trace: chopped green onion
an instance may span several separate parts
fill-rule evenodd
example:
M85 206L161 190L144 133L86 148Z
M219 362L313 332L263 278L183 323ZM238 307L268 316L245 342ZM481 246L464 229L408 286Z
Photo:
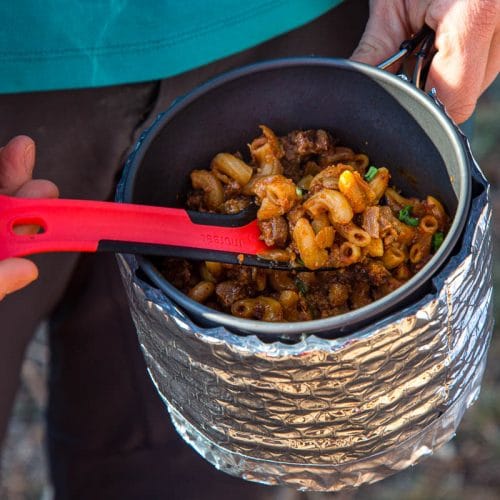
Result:
M367 182L369 182L373 180L377 174L379 169L374 166L370 166L364 177Z
M432 247L434 252L436 252L439 248L443 242L444 238L444 233L442 232L435 232L432 238Z
M313 304L309 302L308 303L308 308L310 313L313 318L313 319L317 319L321 316L320 315L318 308Z
M295 284L298 290L301 295L306 295L308 291L308 287L307 284L300 279L298 278L295 279Z
M408 205L399 211L399 220L411 226L418 226L419 222L419 219L411 216L412 206Z
M302 198L304 193L302 189L301 188L297 186L296 189L296 193L299 198Z

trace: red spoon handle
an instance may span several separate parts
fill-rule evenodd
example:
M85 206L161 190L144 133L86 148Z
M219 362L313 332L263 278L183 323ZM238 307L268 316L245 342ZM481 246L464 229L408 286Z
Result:
M186 211L182 209L97 201L58 199L24 199L0 195L0 259L17 256L24 256L37 253L66 251L75 252L94 252L100 250L99 245L109 246L117 242L121 252L137 252L137 244L168 246L242 254L255 255L263 251L267 248L259 237L259 231L256 220L242 227L223 227L193 223ZM14 227L32 223L42 228L39 233L31 235L16 234Z

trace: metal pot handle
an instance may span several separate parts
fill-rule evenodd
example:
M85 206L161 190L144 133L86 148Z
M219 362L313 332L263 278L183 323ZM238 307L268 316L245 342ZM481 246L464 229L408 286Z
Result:
M435 52L434 47L435 32L428 26L424 24L424 27L410 38L402 42L397 53L396 53L376 66L380 69L386 69L399 61L401 64L411 56L414 50L418 48L418 50L414 55L416 61L408 61L414 63L412 76L410 77L404 72L404 68L398 74L401 78L414 84L417 88L422 89L425 87L425 82L430 63Z

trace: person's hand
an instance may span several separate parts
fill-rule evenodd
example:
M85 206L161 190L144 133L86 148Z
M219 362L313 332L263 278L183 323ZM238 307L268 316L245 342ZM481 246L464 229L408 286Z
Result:
M494 81L500 70L500 0L370 0L370 14L366 29L358 46L351 58L357 61L375 65L397 52L401 42L416 33L425 23L436 32L435 45L438 50L432 61L427 81L426 89L436 88L438 98L444 103L447 111L458 124L470 117L482 92Z
M35 145L32 139L26 136L17 136L9 141L4 147L0 148L0 194L29 198L52 198L58 196L58 189L51 181L31 179L35 161ZM30 260L21 258L10 258L0 262L0 301L8 294L23 288L38 277L38 270L35 264ZM30 227L24 227L24 231L31 231Z

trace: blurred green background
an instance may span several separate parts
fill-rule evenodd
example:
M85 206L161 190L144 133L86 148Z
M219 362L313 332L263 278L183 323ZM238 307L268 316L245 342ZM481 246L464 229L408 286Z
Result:
M466 414L454 439L420 464L376 484L363 487L356 491L333 494L310 493L304 496L311 500L318 500L332 497L339 500L498 500L500 496L500 340L498 336L500 325L500 298L497 293L494 298L496 323L481 392L479 399ZM12 500L51 499L43 448L46 368L48 355L43 328L31 344L23 367L21 388L17 400L1 462L0 499ZM481 98L477 108L471 145L476 158L490 182L493 208L494 268L495 291L499 289L500 269L500 198L500 78L495 82Z

